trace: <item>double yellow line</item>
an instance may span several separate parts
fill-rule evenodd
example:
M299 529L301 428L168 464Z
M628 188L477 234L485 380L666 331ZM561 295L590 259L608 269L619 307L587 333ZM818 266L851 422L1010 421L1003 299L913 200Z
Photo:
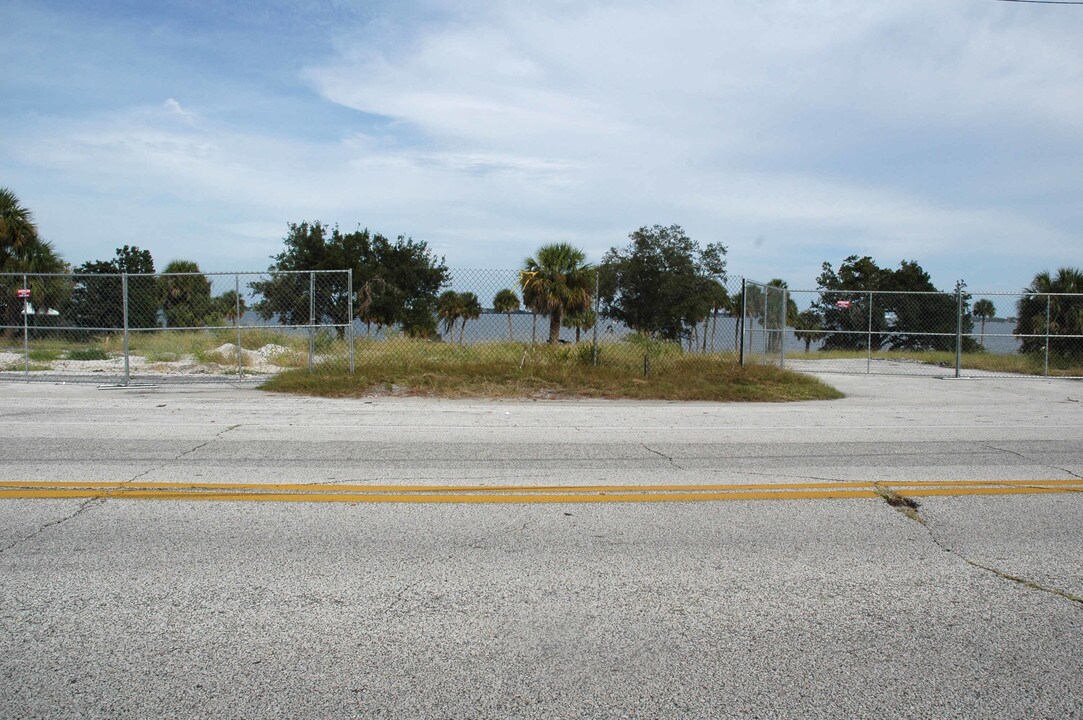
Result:
M518 485L490 486L466 485L354 485L267 483L64 482L0 481L0 499L88 499L198 500L276 502L413 503L545 503L670 502L730 501L743 500L804 500L879 497L886 488L903 497L1033 494L1083 492L1083 480L973 480L969 481L837 482L749 484L613 485L540 486Z

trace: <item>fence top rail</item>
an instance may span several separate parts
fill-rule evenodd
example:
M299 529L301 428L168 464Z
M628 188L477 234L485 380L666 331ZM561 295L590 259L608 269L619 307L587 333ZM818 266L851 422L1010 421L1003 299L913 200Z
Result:
M342 269L340 270L274 270L252 271L204 272L148 273L85 273L69 272L63 273L17 272L0 272L0 278L40 278L105 277L163 277L186 276L224 276L228 277L239 276L296 275L325 274L348 274L351 269Z
M916 291L852 290L842 289L838 290L822 289L786 289L789 294L817 294L821 295L836 294L867 295L926 295L955 297L957 293L953 290L945 291ZM989 292L967 290L963 291L963 295L971 298L992 297L1074 297L1083 298L1083 293L1052 293L1023 291L1013 292Z

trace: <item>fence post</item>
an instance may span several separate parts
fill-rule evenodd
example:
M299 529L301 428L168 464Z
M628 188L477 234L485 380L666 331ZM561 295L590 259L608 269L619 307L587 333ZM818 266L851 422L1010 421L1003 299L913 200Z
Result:
M1049 375L1049 363L1050 341L1051 306L1051 294L1046 294L1047 299L1046 318L1044 331L1045 335L1044 368L1044 374L1047 378Z
M961 378L962 331L962 316L963 310L962 291L961 284L957 284L956 289L957 310L956 317L957 324L956 331L955 373L955 378Z
M129 341L129 298L128 275L125 271L122 275L123 328L124 371L124 386L130 385L130 364Z
M740 317L738 322L740 331L739 356L739 365L743 367L745 364L745 321L747 296L746 287L746 279L742 277L741 304L741 308Z
M596 269L595 273L594 295L595 315L593 328L592 349L592 365L598 366L598 324L600 321L600 313L599 315L600 303L599 291L600 283L599 278L600 270Z
M871 374L871 340L872 336L873 300L873 295L872 291L868 291L868 301L867 354L867 374Z
M28 331L29 298L25 297L23 299L24 340L24 378L29 383L29 354ZM23 274L23 290L29 290L27 275Z
M785 368L785 348L787 313L787 307L788 291L782 288L781 293L780 324L780 333L779 337L780 349L780 368Z
M770 350L768 349L767 340L768 332L767 325L769 321L767 315L767 300L770 296L771 292L765 284L764 289L764 362L767 363L767 355Z
M352 268L347 269L348 291L348 336L349 358L349 370L350 374L354 374L355 370L355 341L354 318L354 306L353 279Z
M240 318L239 273L235 273L235 323L237 335L237 351L238 379L243 378L242 344Z
M308 333L309 333L309 370L312 371L314 367L315 345L315 271L310 271L310 313Z

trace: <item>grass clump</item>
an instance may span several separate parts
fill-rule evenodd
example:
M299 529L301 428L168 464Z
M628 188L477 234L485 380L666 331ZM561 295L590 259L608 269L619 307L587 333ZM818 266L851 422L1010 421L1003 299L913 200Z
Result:
M739 366L728 356L679 353L668 349L651 357L649 374L644 375L644 349L633 343L612 343L600 346L598 366L592 364L591 345L535 346L504 342L465 346L406 339L359 343L355 373L351 375L343 363L324 363L310 372L305 368L280 373L261 386L267 390L333 397L357 397L386 393L393 388L400 394L457 398L582 398L729 401L783 401L839 398L842 394L819 380L771 366Z
M67 360L82 361L96 361L107 360L111 357L105 350L100 347L94 346L87 346L89 347L77 348L68 351L67 356Z
M61 352L57 350L48 348L29 349L28 356L30 360L41 362L51 362L60 359L61 355Z

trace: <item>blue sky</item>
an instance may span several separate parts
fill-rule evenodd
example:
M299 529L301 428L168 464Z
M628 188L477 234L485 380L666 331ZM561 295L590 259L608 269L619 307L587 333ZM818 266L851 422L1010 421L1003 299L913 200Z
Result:
M594 261L641 225L680 223L695 240L728 245L730 273L813 288L821 263L868 253L884 266L916 259L944 289L962 277L973 290L1017 291L1038 271L1083 261L1083 8L974 0L734 0L727 2L292 2L69 2L0 0L0 180L34 211L41 231L73 264L111 257L115 246L132 243L151 250L159 268L172 259L194 259L206 270L263 270L280 247L287 223L316 220L423 239L454 268L512 268L544 242L567 241L583 247Z

